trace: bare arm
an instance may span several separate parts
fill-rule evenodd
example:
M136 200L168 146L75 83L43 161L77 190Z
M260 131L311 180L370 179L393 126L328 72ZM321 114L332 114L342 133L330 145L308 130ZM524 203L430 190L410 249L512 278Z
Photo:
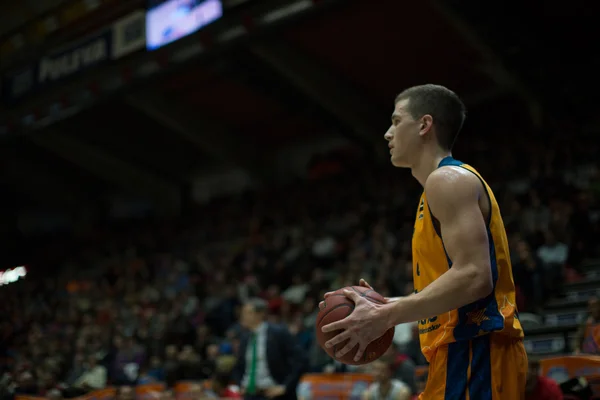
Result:
M416 321L445 313L485 297L493 290L488 237L485 221L479 206L479 198L486 195L481 183L477 177L468 171L457 168L443 168L436 171L428 178L425 189L430 209L440 223L441 231L447 253L453 264L449 270L419 293L399 299L388 306L389 325L394 326L401 323Z

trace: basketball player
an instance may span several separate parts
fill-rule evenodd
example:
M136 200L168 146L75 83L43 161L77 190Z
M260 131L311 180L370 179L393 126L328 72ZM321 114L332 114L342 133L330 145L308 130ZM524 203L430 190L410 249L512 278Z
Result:
M466 117L465 106L454 92L442 86L425 85L409 88L397 96L391 125L384 137L388 141L392 164L397 167L410 168L413 175L424 188L417 210L412 243L415 294L405 297L389 299L386 304L374 304L352 291L346 291L346 296L356 303L354 311L346 318L323 327L323 332L343 331L325 344L330 348L349 339L349 343L337 352L340 357L357 346L356 360L360 359L367 345L393 326L418 320L421 348L429 363L428 381L420 399L523 400L528 364L523 342L523 331L518 318L507 237L498 204L490 188L474 168L453 158L450 151ZM362 279L360 285L370 287Z

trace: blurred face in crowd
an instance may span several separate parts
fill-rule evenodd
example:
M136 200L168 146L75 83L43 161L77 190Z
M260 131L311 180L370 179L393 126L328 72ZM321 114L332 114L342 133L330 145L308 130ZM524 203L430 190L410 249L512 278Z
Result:
M256 328L263 322L265 317L264 313L257 312L252 304L246 304L242 308L240 325L241 324L243 327L251 330Z
M176 358L177 354L178 351L176 346L172 345L168 345L165 350L165 352L166 358L171 359L172 359Z
M201 385L199 384L192 384L189 390L189 394L190 398L195 398L199 399L202 398L203 394L203 390Z
M198 339L203 339L207 337L208 335L208 327L205 325L199 325L196 330L196 334Z
M153 368L159 368L161 363L161 361L159 357L153 356L150 361L150 366Z
M377 382L382 383L389 381L391 378L391 372L390 365L383 361L379 360L374 362L372 367L373 369L373 376Z
M410 168L421 150L423 142L422 137L426 132L423 131L423 125L420 120L415 120L408 111L409 99L405 99L397 102L392 117L392 123L384 137L388 142L390 149L391 164L397 167Z
M517 244L517 251L518 255L521 260L525 260L529 258L530 254L530 250L528 245L524 240L520 240Z
M174 394L171 390L167 390L160 394L160 400L172 400L175 398Z
M63 398L61 393L59 390L55 389L50 389L47 394L47 398L50 400L59 400Z
M210 359L215 359L218 357L219 353L219 349L218 345L214 344L212 344L208 346L206 350L207 354L207 357Z
M132 387L128 386L122 386L119 390L117 398L119 399L117 400L134 400L134 391Z

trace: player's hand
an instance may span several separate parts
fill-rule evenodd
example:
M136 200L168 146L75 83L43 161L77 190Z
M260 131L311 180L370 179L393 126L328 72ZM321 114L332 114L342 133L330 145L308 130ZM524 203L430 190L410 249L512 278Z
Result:
M352 350L358 344L358 349L355 356L355 361L359 361L362 357L364 352L369 344L380 337L390 328L388 325L388 317L389 305L374 303L363 297L354 291L350 290L343 290L345 296L355 303L355 307L351 314L342 320L334 322L322 327L322 331L326 333L340 330L344 331L325 343L326 347L330 348L343 342L349 340L347 344L341 349L336 352L336 358L341 357Z
M359 282L359 286L367 288L373 290L373 289L369 283L365 280L361 278ZM325 309L325 301L321 301L319 304L319 308L321 311L324 307ZM324 296L325 299L335 292L326 292ZM386 297L386 303L388 299Z

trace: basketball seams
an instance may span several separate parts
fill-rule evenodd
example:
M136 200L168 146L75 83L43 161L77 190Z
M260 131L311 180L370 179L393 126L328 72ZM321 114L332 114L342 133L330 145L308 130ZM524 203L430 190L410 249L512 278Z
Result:
M350 312L347 315L347 316L351 314L354 309L354 304L348 303L343 303L337 305L333 307L329 310L328 311L326 307L323 311L327 311L317 320L317 325L315 326L319 326L319 325L325 317L335 310L343 307L347 307L350 308ZM341 296L339 295L333 295L336 296Z
M385 303L378 299L376 299L372 297L368 296L363 296L365 297L371 301L378 304L385 304Z

